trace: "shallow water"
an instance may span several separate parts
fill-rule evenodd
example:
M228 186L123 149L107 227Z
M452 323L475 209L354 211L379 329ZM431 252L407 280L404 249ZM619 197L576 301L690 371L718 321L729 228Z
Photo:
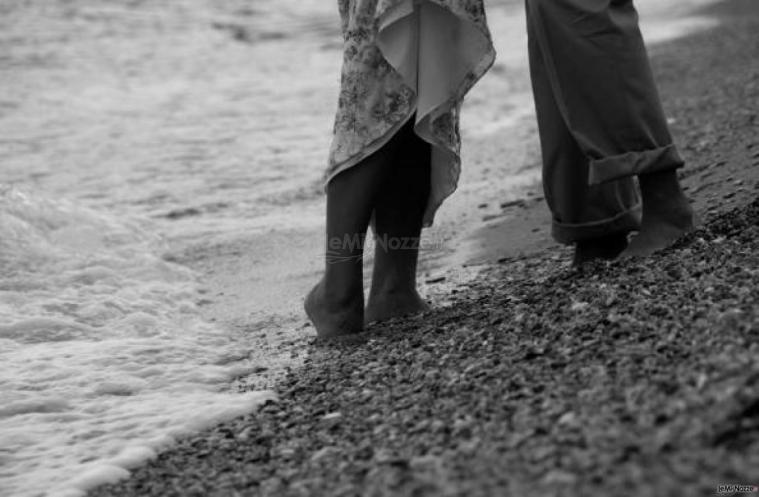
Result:
M3 495L33 495L44 490L63 490L125 472L119 469L138 456L143 459L181 433L249 411L268 394L230 392L229 383L233 378L250 373L255 367L245 351L251 347L248 337L235 335L203 321L196 307L197 287L196 277L186 268L164 261L160 256L163 242L154 234L140 227L62 200L46 200L6 188L0 192L0 387L3 402L0 406L0 487Z
M209 321L203 311L207 291L197 272L174 262L197 247L241 245L257 255L249 270L256 275L242 300L253 296L249 319L256 331L270 334L302 324L298 299L318 272L323 204L319 183L329 143L341 55L334 4L320 0L263 0L216 3L203 0L175 0L169 2L82 0L9 0L0 7L0 167L0 255L0 495L74 494L99 482L124 476L125 470L171 442L172 437L253 409L268 393L236 394L230 380L257 370L263 353L249 328L244 333ZM459 194L444 206L432 235L448 241L470 229L477 201L507 199L535 181L538 170L527 167L531 148L522 141L533 120L525 69L523 17L518 2L491 2L490 17L500 56L496 69L471 95L463 121L465 170ZM685 17L684 12L701 2L640 1L646 37L655 43L712 21ZM508 164L488 165L477 154L488 142L505 137L510 151Z

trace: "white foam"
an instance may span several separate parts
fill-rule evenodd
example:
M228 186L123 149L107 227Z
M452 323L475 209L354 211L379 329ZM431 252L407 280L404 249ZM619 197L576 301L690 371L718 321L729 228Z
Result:
M131 469L140 465L145 461L153 459L157 456L156 451L152 448L145 446L134 446L125 448L121 453L110 461L111 465L126 469Z
M112 465L102 464L93 467L69 482L70 488L60 490L61 493L66 492L72 495L77 491L83 494L87 489L104 484L114 483L122 479L128 478L131 472L121 467Z
M251 346L244 335L235 335L202 320L196 304L196 275L186 268L161 260L162 242L138 226L61 201L44 200L12 188L0 188L0 339L0 389L4 403L0 408L0 456L3 466L0 488L11 495L74 495L93 486L126 477L130 469L165 448L175 438L254 410L259 403L273 396L268 392L228 393L230 380L255 368L244 354Z

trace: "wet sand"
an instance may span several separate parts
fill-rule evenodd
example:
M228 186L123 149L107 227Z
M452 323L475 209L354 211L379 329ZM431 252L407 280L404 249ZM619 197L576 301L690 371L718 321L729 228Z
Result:
M303 364L273 383L280 397L257 412L190 438L133 473L132 479L90 491L90 496L251 495L470 495L708 495L725 483L756 484L759 448L759 363L757 359L759 264L759 110L750 104L759 101L758 39L759 7L754 0L730 0L702 12L723 21L722 26L653 48L652 55L666 110L687 165L681 176L704 223L701 229L653 258L594 265L580 271L569 268L570 249L556 246L548 237L548 216L538 191L479 209L488 220L468 249L469 271L478 271L476 280L458 286L430 277L427 292L440 295L451 304L415 319L376 326L352 344L323 346L313 342L298 346ZM482 148L482 160L497 161L501 156ZM234 254L230 252L228 274L235 272ZM228 303L232 314L243 299Z

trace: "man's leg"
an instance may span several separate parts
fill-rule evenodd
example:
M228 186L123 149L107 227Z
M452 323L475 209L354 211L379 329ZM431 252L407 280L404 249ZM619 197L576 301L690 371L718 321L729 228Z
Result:
M587 175L583 172L584 179L591 185L602 185L615 181L630 181L633 176L639 176L641 186L643 217L639 234L628 249L629 253L644 254L665 246L692 226L692 211L677 182L676 171L683 163L672 142L638 25L637 13L631 0L527 0L529 21L532 37L543 59L545 74L559 111L570 133L588 161Z
M371 289L365 314L365 322L379 321L423 311L430 308L417 292L416 277L419 248L423 217L430 191L431 146L414 133L414 118L399 133L399 141L394 151L390 175L378 197L374 213L374 229L377 240Z
M548 205L553 215L553 235L559 242L575 244L575 264L596 258L611 259L617 257L627 246L627 234L639 227L639 201L633 179L627 178L611 181L601 185L590 185L588 181L590 160L578 143L569 127L555 95L557 74L549 67L540 38L541 34L536 25L538 21L533 17L532 2L528 0L527 4L529 48L531 77L536 107L543 159L543 184Z

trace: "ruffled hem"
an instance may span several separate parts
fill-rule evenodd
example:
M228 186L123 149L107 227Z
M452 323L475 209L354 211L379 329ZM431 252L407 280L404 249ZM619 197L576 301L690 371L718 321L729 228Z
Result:
M380 149L416 114L415 133L432 146L431 163L431 188L424 217L424 227L432 225L436 211L457 188L461 168L458 116L461 103L465 96L494 63L495 53L487 28L463 18L448 8L429 0L407 0L380 14L376 40L383 57L403 79L403 84L413 92L413 105L405 116L375 141L365 146L356 154L332 168L326 180L327 183L338 174L356 165Z

